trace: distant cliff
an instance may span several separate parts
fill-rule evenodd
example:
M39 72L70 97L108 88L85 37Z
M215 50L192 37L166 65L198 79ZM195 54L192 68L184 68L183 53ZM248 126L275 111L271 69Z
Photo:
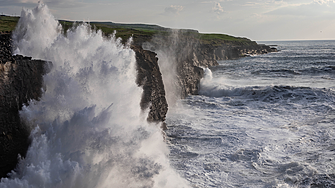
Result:
M214 66L218 65L218 60L224 60L237 59L251 55L264 54L272 52L277 52L277 49L264 45L260 45L255 42L245 38L238 38L225 35L207 34L200 34L194 31L190 32L189 30L171 30L168 34L164 32L164 35L158 35L154 37L149 41L138 44L143 46L144 48L158 53L162 53L166 56L168 60L159 59L158 62L160 65L161 61L168 61L169 65L164 65L169 67L166 72L162 71L163 77L167 74L175 69L176 73L175 77L177 78L175 85L178 89L180 98L184 98L188 95L194 95L198 94L200 80L203 76L203 68Z

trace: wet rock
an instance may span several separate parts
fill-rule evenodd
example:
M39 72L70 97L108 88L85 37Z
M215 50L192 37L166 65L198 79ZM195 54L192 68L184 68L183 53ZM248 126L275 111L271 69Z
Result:
M11 51L11 33L1 33L0 36L0 113L0 177L6 177L7 173L11 172L11 170L15 169L19 156L24 157L30 143L29 138L30 130L25 126L23 121L21 121L19 114L19 109L20 111L25 103L26 106L31 99L37 100L41 97L43 81L42 76L47 72L46 66L50 66L50 63L40 60L33 60L29 57L17 56L12 56Z
M156 56L157 54L153 52L147 50L143 50L141 46L132 46L132 49L136 52L137 70L137 78L136 82L138 85L143 87L143 91L142 98L140 104L143 111L149 107L151 108L148 115L148 121L157 122L161 122L165 121L166 115L168 108L167 102L165 96L165 91L161 73L158 64L158 59Z
M176 65L171 65L171 68L176 67L177 75L177 83L175 86L179 92L179 97L184 98L189 95L197 95L199 90L199 84L204 74L203 68L211 67L218 65L218 60L225 60L236 59L252 55L263 54L277 51L277 49L264 45L260 45L252 41L247 42L231 41L226 43L216 44L201 43L200 40L195 37L191 33L181 30L176 30L167 35L161 36L157 36L148 41L141 44L145 49L157 52L162 51L169 56Z
M29 138L30 131L18 115L24 104L28 106L28 101L33 99L37 100L42 96L43 75L50 71L51 63L40 60L32 60L31 57L25 57L20 55L12 56L11 33L8 32L4 33L0 33L0 162L0 177L6 177L7 173L14 169L18 161L18 156L24 157L30 143ZM179 89L180 97L183 98L190 94L194 95L198 94L200 81L204 74L202 67L208 67L218 65L217 60L234 59L249 55L266 53L277 51L267 46L258 45L228 44L219 46L207 44L200 44L191 37L184 36L179 40L169 40L172 38L161 38L161 41L153 45L153 50L162 49L173 51L173 55L176 63L177 79L176 85ZM143 111L149 107L148 121L155 122L164 122L168 110L168 106L165 95L165 88L163 83L162 76L158 62L157 54L148 50L144 50L141 46L142 42L130 47L136 52L137 68L137 78L136 83L143 88L142 98L140 104ZM165 124L162 123L164 129Z

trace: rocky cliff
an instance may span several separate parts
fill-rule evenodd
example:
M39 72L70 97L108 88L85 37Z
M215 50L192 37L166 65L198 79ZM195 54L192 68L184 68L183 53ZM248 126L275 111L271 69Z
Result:
M13 56L11 52L11 32L0 33L0 162L0 177L5 177L16 166L20 156L24 158L30 142L29 138L30 130L19 117L19 110L31 100L37 100L42 96L43 80L43 75L49 71L52 65L50 62L39 60L34 60L30 57L24 57L19 55ZM149 107L148 121L155 122L161 122L165 120L166 115L168 108L165 96L165 91L160 70L157 62L158 60L155 53L143 49L139 46L131 46L136 54L138 76L136 82L139 86L143 87L144 90L140 106L143 110Z
M236 43L229 43L222 45L206 44L200 43L192 37L185 35L177 35L177 37L170 35L150 41L147 45L140 43L148 49L165 53L172 63L162 71L160 62L164 59L159 60L156 53L144 49L138 45L130 46L136 52L137 68L137 78L136 83L144 89L140 106L143 110L149 108L148 121L155 122L164 122L167 114L168 108L166 97L166 88L162 76L168 72L175 72L175 77L172 86L178 89L178 97L183 98L190 94L197 94L199 89L199 84L204 73L202 67L208 67L218 65L217 60L233 59L245 56L251 54L260 54L275 51L267 46L256 45L244 45ZM49 71L52 63L40 60L33 60L29 57L18 56L12 56L11 51L11 33L1 33L0 36L0 141L0 177L5 177L7 173L14 169L18 161L18 156L25 156L29 143L29 130L20 119L19 110L32 99L37 100L41 97L43 84L43 75ZM168 79L165 84L168 84Z
M202 68L205 68L218 65L217 61L222 60L237 59L251 55L264 54L277 51L277 49L264 45L260 45L255 42L245 38L241 39L236 38L236 41L210 39L202 40L197 32L190 32L187 30L173 30L168 34L155 36L149 41L140 44L144 47L144 48L158 53L167 58L158 60L158 63L162 66L162 61L166 61L164 66L170 67L162 70L163 76L169 74L174 71L176 72L174 83L174 87L177 88L178 95L180 98L184 98L188 95L194 95L198 94L199 86L200 81L204 73Z
M141 46L132 46L131 48L135 51L136 55L137 67L137 71L138 73L136 82L138 85L143 87L143 92L141 101L140 105L143 111L149 107L150 109L148 116L148 121L154 122L158 122L165 121L165 119L168 108L167 102L165 96L165 91L161 73L158 64L158 59L156 56L157 54L153 52L147 50L143 50Z
M49 63L39 60L31 60L31 58L18 55L13 57L11 54L11 37L10 33L1 33L0 36L1 49L0 54L0 162L0 177L5 177L7 173L14 169L18 161L18 156L25 156L29 143L29 138L30 130L24 125L19 116L19 110L32 99L38 100L41 97L42 93L43 75L46 73Z

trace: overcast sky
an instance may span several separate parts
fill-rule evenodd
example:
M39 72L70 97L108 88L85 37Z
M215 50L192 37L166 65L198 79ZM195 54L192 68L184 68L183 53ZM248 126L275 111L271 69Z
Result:
M144 23L157 24L165 27L176 28L184 28L195 29L205 33L223 33L235 36L243 36L257 41L268 40L299 40L303 39L312 40L335 39L335 0L218 0L214 1L198 0L171 0L167 1L159 0L44 0L43 2L47 5L57 19L79 20L90 21L109 21L123 23ZM0 0L0 12L6 14L15 15L19 15L23 7L30 8L34 8L39 0Z

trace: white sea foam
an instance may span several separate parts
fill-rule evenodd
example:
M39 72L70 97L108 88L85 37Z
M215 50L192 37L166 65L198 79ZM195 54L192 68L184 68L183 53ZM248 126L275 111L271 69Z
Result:
M310 50L305 58L296 58L297 50L293 50L289 52L283 52L280 58L276 53L249 58L221 62L219 66L204 70L206 75L201 81L199 95L190 96L180 102L167 118L168 129L166 133L172 145L171 160L177 166L183 166L180 170L194 187L248 187L252 188L267 187L285 187L289 188L302 187L334 187L334 152L335 144L334 140L335 104L334 82L323 83L323 76L333 77L333 57L327 54L319 54L309 57ZM303 50L309 50L316 47L313 41L306 44ZM300 43L294 43L295 48L301 49ZM295 70L299 70L303 74L295 74ZM335 46L334 41L331 46Z
M51 61L53 65L51 72L44 76L45 92L39 101L33 101L20 112L21 116L30 126L32 130L31 135L32 143L28 150L26 158L21 160L16 172L12 172L9 178L1 179L0 187L81 187L188 187L187 183L170 167L167 155L169 151L163 139L159 126L148 124L146 120L146 113L141 112L139 104L142 91L135 83L136 74L135 63L135 54L128 45L124 46L114 36L110 38L103 38L101 31L92 31L87 23L67 31L66 36L61 32L61 26L54 18L47 7L40 3L34 10L23 9L18 25L13 35L15 53Z
M213 76L212 71L208 68L203 68L204 72L204 78L201 79L200 83L200 87L199 94L214 97L221 97L225 95L230 95L228 94L231 90L231 87L225 85L219 82L223 80L221 80L221 77L218 81L217 78L213 78ZM235 92L230 92L233 93Z

